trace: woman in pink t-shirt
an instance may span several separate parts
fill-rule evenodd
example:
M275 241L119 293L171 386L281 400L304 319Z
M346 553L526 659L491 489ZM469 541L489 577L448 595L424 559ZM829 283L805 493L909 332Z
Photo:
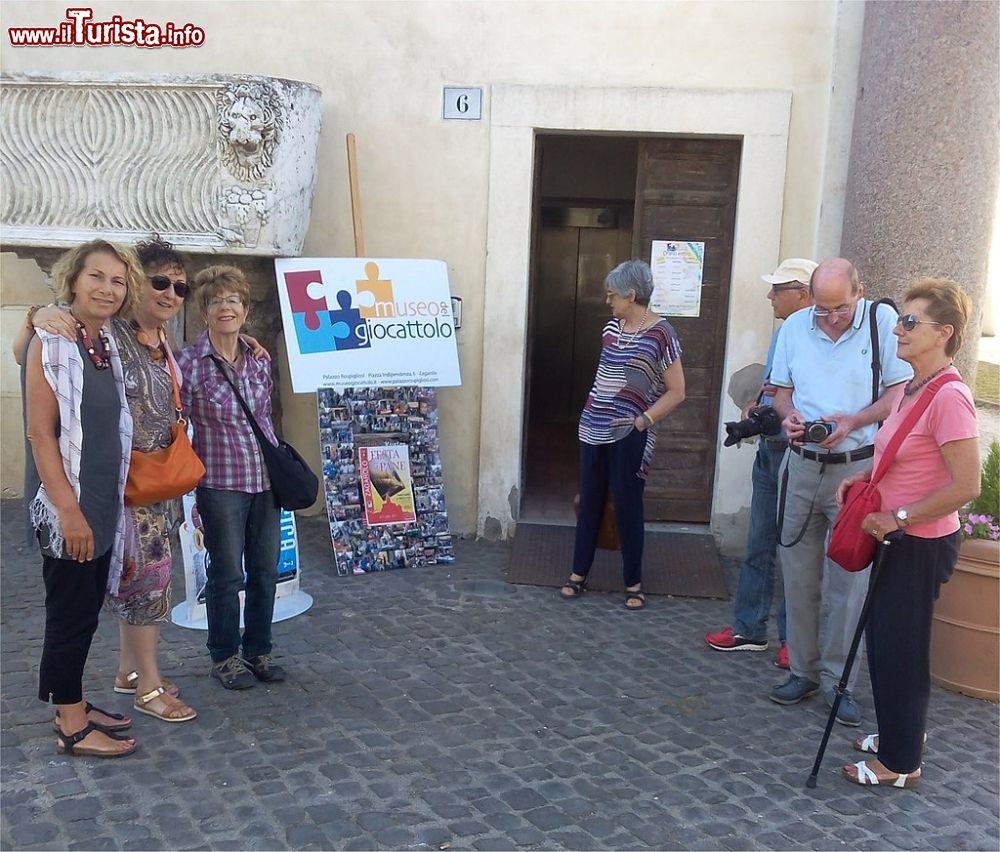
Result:
M875 757L842 767L845 778L861 785L915 786L919 780L930 690L929 653L932 612L939 588L950 577L957 559L959 540L958 509L979 494L978 426L972 395L963 381L953 381L942 385L907 435L878 486L883 509L864 518L863 529L880 541L892 531L903 530L904 538L887 549L873 594L866 631L867 654L879 733L857 738L854 748ZM902 388L890 389L892 410L876 437L873 468L842 483L837 497L840 503L850 482L870 477L889 441L904 420L909 406L930 390L925 386L940 374L955 373L951 360L960 347L972 304L966 295L951 280L927 278L914 282L904 295L903 311L895 328L898 355L913 366L914 378Z

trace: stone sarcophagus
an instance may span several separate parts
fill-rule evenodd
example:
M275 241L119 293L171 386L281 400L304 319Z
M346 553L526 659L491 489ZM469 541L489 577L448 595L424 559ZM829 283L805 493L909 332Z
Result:
M131 244L155 232L186 252L283 256L300 254L309 219L321 122L321 90L308 83L249 75L145 76L130 74L13 74L3 76L0 116L4 139L0 151L0 218L5 246L71 246L98 236Z

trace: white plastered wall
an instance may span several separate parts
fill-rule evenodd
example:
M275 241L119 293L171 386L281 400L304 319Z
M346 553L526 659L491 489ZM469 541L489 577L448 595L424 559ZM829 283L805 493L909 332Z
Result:
M646 88L570 88L550 86L494 86L492 90L487 242L484 306L485 317L479 469L478 532L492 538L509 536L514 530L521 489L520 474L523 441L524 389L530 254L530 234L535 133L541 130L742 137L743 142L731 281L757 280L762 271L775 267L779 253L791 96L789 91L692 91ZM731 287L727 337L723 381L725 388L734 370L758 358L771 329L770 310L760 290ZM745 505L752 451L728 451L717 459L712 516L735 513ZM721 420L735 414L725 396L720 402Z
M164 73L258 73L310 82L322 88L324 120L310 226L303 253L314 256L348 256L353 248L344 137L347 130L357 134L366 248L374 256L433 257L447 260L453 293L464 298L464 326L457 336L464 386L439 393L440 435L452 531L470 534L487 514L500 518L516 480L491 468L491 459L521 428L504 435L488 410L481 421L481 378L514 382L505 367L524 358L521 350L495 348L505 335L489 328L507 321L493 312L505 299L486 291L488 194L523 184L523 220L494 218L488 234L493 263L505 229L519 233L526 251L529 221L527 168L504 175L508 160L491 161L504 153L492 115L494 97L508 86L578 88L579 93L562 97L588 104L594 92L700 91L707 99L742 90L751 103L759 90L793 93L784 178L784 206L768 224L781 230L781 256L809 256L835 240L843 197L823 197L844 181L851 116L842 112L852 86L843 84L861 28L857 0L771 0L761 3L696 0L492 3L488 0L408 2L341 2L337 0L219 0L213 3L93 0L94 18L107 21L114 15L153 21L191 22L206 29L203 47L172 50L119 47L12 48L2 33L1 70ZM727 368L763 361L773 321L758 277L778 256L773 245L749 247L761 261L745 262L733 280L733 311L739 322L730 329ZM282 381L285 436L318 465L319 443L314 395L294 394ZM4 0L4 26L50 26L65 18L67 4L42 0ZM483 121L442 121L442 85L483 86ZM728 521L716 514L715 526L743 530L750 497L749 478L743 478L724 504L735 506ZM720 473L730 483L728 465L748 470L753 449L728 450ZM638 93L597 114L620 118L646 103ZM4 447L21 444L20 427L13 417ZM523 299L526 289L526 265L511 280ZM488 513L477 510L478 494L495 494ZM5 269L3 304L16 304L8 294L13 272ZM494 445L481 450L480 435L494 433ZM2 349L10 350L6 327L0 330ZM726 398L724 420L738 414ZM2 482L19 488L19 474ZM515 395L520 406L522 366ZM828 142L846 134L847 144Z

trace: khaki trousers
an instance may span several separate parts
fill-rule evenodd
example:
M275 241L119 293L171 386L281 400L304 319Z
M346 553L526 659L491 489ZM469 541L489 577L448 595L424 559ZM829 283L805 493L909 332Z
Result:
M842 464L826 465L803 457L788 450L779 473L779 520L784 493L784 518L779 530L779 544L789 544L804 532L798 543L780 550L787 612L787 639L792 673L818 683L826 690L839 682L865 597L871 569L853 573L845 571L825 557L828 534L838 511L835 496L840 482L848 476L871 466L871 458ZM856 660L848 685L852 690L860 666Z

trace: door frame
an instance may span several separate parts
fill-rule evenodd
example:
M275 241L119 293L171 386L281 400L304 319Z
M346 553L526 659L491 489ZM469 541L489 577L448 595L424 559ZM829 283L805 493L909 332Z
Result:
M498 85L491 88L489 184L484 309L484 348L481 407L477 533L491 539L513 536L520 504L528 330L528 312L536 132L565 132L657 135L742 137L743 149L738 190L732 273L732 282L759 281L760 274L778 264L791 102L791 91L757 90L705 91L644 88L576 88L553 86ZM773 328L771 309L758 288L744 293L732 283L722 387L741 366L760 360ZM750 454L735 453L726 465L716 465L712 507L713 527L716 516L735 513L749 503ZM739 412L724 395L720 400L720 422Z

